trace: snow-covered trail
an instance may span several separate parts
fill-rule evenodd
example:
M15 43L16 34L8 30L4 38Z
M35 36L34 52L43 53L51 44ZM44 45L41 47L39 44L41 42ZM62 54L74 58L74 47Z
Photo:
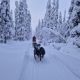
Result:
M21 73L24 74L23 73L25 72L22 73L22 69L26 70L25 69L25 65L23 64L25 64L25 60L23 60L28 58L24 58L26 51L28 51L30 43L29 41L20 42L16 41L18 42L12 41L14 42L10 42L6 44L0 44L0 80L19 80Z
M42 61L37 60L37 61L34 59L32 43L27 41L23 42L13 42L5 44L0 44L0 80L80 80L80 61L79 57L77 58L78 57L73 57L70 55L69 55L62 53L59 51L55 49L51 46L44 46L46 53L44 57L44 59L42 59ZM76 53L76 48L75 51Z
M51 47L45 47L46 53L46 54L44 58L41 62L39 61L34 60L33 49L31 45L29 47L28 45L28 50L25 54L24 60L23 61L23 65L21 73L19 80L80 80L80 68L79 70L80 64L80 60L78 59L76 59L68 55L64 54L63 54L60 52Z

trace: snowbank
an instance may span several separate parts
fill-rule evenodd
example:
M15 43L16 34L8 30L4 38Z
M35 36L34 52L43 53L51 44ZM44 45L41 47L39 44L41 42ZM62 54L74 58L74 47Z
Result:
M50 46L53 46L55 49L60 50L61 48L62 47L66 45L67 44L59 43L51 43Z
M73 43L68 43L68 44L62 47L61 47L60 51L65 54L69 55L78 59L80 59L80 49L78 48L76 48L78 47L72 44Z
M79 25L72 29L70 33L70 35L71 35L69 39L70 39L70 41L74 42L72 43L78 46L80 49L80 23ZM68 41L69 41L69 40L68 39Z

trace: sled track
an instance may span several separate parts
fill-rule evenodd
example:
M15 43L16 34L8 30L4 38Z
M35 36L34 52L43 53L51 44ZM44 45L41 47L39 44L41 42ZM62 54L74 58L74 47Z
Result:
M80 76L73 71L74 70L70 68L68 64L59 58L58 56L56 57L56 55L53 54L53 55L50 56L51 57L51 60L54 60L52 58L54 58L56 62L61 66L64 65L68 70L71 71L72 74L75 76L80 79ZM60 64L60 63L62 63ZM61 64L63 64L61 65ZM52 56L53 56L53 57ZM63 68L64 68L64 67Z
M23 62L23 65L19 80L39 80L37 79L42 80L44 80L43 75L47 77L47 79L48 80L50 77L50 80L56 80L54 79L59 80L59 78L62 80L65 80L63 79L67 80L71 80L71 76L70 75L77 77L76 78L76 80L79 80L80 78L80 76L74 72L73 68L72 70L70 66L57 55L55 54L50 54L52 53L48 54L45 54L44 58L40 61L37 62L34 58L35 57L31 54L30 56L30 53L33 53L31 49L30 51L28 48L28 50L25 54ZM43 73L48 73L50 74L49 75L48 77L46 74ZM40 72L42 72L41 76L40 73ZM60 76L59 75L60 73L62 75ZM33 48L31 47L29 46L29 48ZM41 70L42 71L39 70L40 68ZM58 76L60 77L58 78L57 76ZM60 71L58 70L61 69ZM65 76L64 78L62 77ZM43 69L45 70L42 70Z
M25 79L30 80L32 80L29 78L33 78L31 79L34 80L34 77L32 76L34 71L33 72L34 68L33 70L34 66L32 63L32 59L30 59L29 52L30 50L29 49L31 45L29 45L27 50L29 50L25 52L25 56L24 57L22 70L20 75L19 80L27 80Z
M48 62L45 58L44 60L48 66L47 66L50 71L52 76L55 76L52 74L54 74L49 64L49 60ZM54 78L53 80L55 80Z

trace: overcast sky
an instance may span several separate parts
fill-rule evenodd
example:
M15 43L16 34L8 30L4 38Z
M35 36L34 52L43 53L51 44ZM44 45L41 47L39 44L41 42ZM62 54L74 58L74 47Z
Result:
M40 19L44 18L44 14L45 16L47 2L49 0L27 0L28 7L28 11L29 9L31 14L32 19L31 26L32 24L32 28L34 31L36 26L37 26L39 19ZM67 12L67 17L68 15L68 8L69 10L71 0L59 0L59 11L61 11L63 15L65 8ZM13 11L14 13L15 6L15 2L16 0L10 0L11 4L11 8ZM52 1L54 0L50 0ZM18 1L20 0L17 0Z

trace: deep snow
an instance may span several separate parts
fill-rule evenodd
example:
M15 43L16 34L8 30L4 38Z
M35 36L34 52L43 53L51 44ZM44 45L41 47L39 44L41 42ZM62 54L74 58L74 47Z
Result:
M58 50L51 46L44 46L44 47L46 51L46 53L43 60L40 62L39 60L35 60L33 56L34 56L33 53L33 49L31 41L27 42L12 42L5 44L0 44L0 80L80 80L80 53L79 55L80 50L76 47L74 47L70 45L64 45L64 47L60 46L62 47ZM73 55L72 53L73 51Z

